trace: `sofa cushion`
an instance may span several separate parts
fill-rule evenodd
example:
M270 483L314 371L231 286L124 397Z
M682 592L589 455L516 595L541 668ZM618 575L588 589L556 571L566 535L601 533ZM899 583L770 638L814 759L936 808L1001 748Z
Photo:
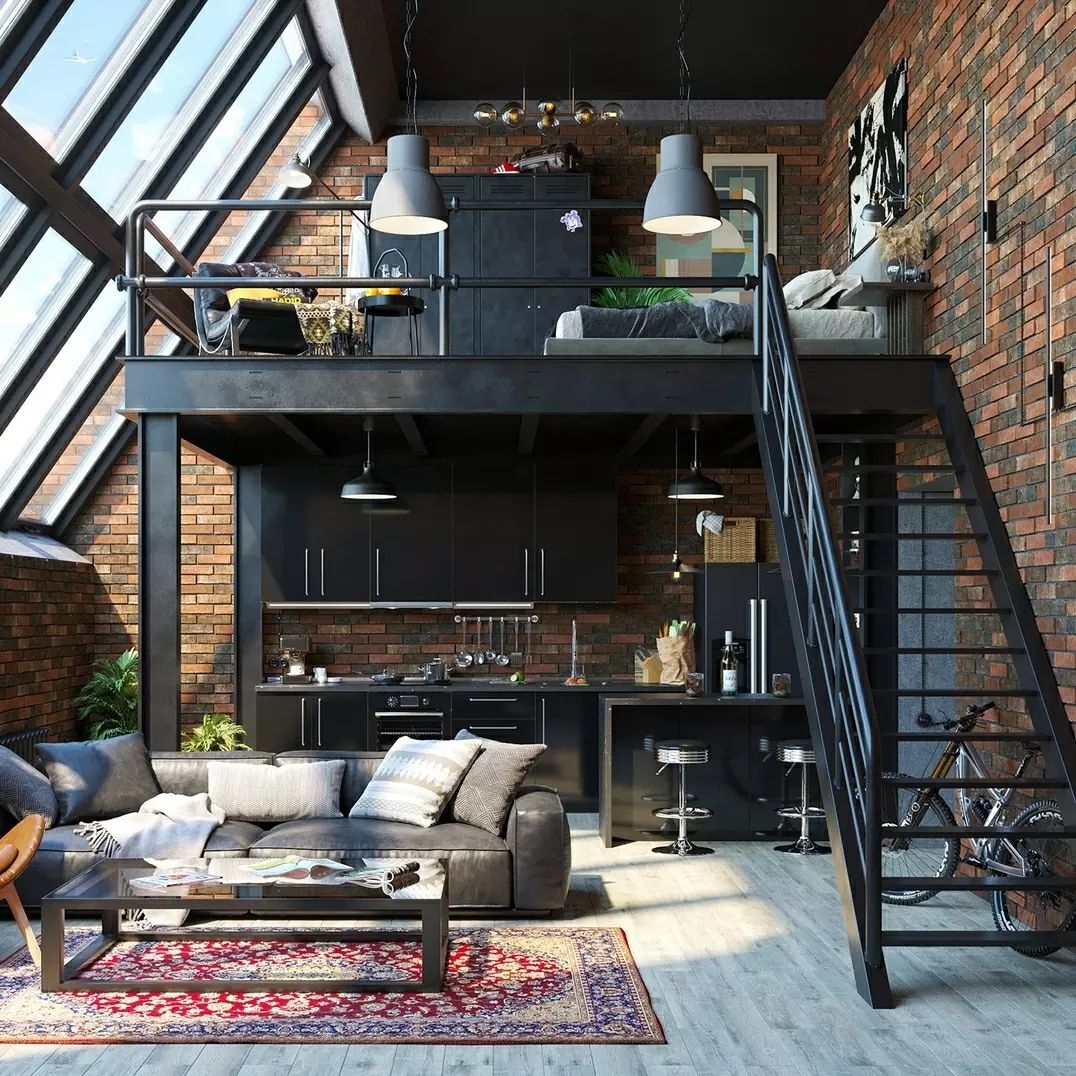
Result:
M401 735L393 744L379 766L373 778L349 813L351 817L370 818L407 823L428 828L435 824L459 786L480 748L480 741L452 740L423 741Z
M211 835L206 845L205 852L206 858L230 858L246 856L250 847L265 834L265 830L250 822L229 820L217 827Z
M439 859L448 863L450 903L458 907L509 907L512 899L512 859L504 840L478 828L456 823L444 823L431 827L418 827L405 823L359 818L290 821L274 827L251 845L250 857L270 858L285 854L296 854L307 857L325 857L351 863L366 859Z
M153 771L146 746L140 732L98 741L37 744L36 751L43 763L57 800L58 820L61 824L107 819L138 810L143 803L161 791Z
M295 819L340 817L340 789L344 768L343 759L311 762L308 766L267 767L259 764L244 765L233 762L210 762L208 767L209 797L213 806L222 809L229 819L248 821L287 821Z
M249 764L272 765L273 754L250 751L220 752L177 752L154 752L151 762L162 791L185 795L208 793L208 766L210 762L232 761Z
M8 748L0 746L0 809L17 821L33 814L40 814L46 819L46 829L55 823L58 809L55 795L47 776Z
M447 816L453 821L469 824L498 835L502 833L514 798L534 762L547 748L544 744L512 744L476 736L464 728L456 736L457 740L477 739L481 745L480 752L467 772L450 806Z
M384 757L384 752L296 750L277 754L274 761L277 766L302 764L336 758L343 759L345 767L341 788L341 810L345 816L358 800L369 783Z

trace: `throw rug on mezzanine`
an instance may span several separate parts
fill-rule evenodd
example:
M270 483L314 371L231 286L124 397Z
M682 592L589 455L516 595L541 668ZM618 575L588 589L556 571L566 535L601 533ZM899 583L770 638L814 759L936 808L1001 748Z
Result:
M666 1040L622 930L603 928L492 928L452 929L443 993L254 993L40 992L37 969L24 949L0 964L0 1043L242 1043L555 1044L559 1043L664 1044ZM195 929L165 940L135 939L119 943L82 974L85 978L164 979L246 978L287 979L369 978L408 979L420 975L421 949L418 940L365 942L322 940L310 942L199 939ZM69 930L69 956L93 938L93 931Z

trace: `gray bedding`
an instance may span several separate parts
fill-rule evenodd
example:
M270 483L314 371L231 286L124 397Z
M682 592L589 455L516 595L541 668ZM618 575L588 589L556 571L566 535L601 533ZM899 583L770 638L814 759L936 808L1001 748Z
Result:
M733 304L708 298L703 303L669 302L652 306L625 309L587 306L577 307L582 338L636 338L697 339L707 343L720 343L734 337L750 337L753 325L753 306L748 304Z

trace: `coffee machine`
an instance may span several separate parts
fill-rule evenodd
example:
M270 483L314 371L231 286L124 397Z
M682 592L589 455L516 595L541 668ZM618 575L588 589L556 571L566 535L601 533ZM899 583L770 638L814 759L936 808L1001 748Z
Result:
M309 637L304 636L287 635L279 637L279 662L282 669L281 683L309 683L311 678L307 671L307 656L309 652Z

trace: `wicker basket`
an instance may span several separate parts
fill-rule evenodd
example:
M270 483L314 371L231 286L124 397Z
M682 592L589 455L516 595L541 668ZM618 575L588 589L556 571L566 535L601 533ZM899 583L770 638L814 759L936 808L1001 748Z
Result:
M778 563L780 559L778 549L776 535L776 529L772 519L768 518L758 520L758 558L761 563Z
M754 563L757 558L757 520L752 517L725 517L721 534L716 534L704 529L704 560L708 563Z

